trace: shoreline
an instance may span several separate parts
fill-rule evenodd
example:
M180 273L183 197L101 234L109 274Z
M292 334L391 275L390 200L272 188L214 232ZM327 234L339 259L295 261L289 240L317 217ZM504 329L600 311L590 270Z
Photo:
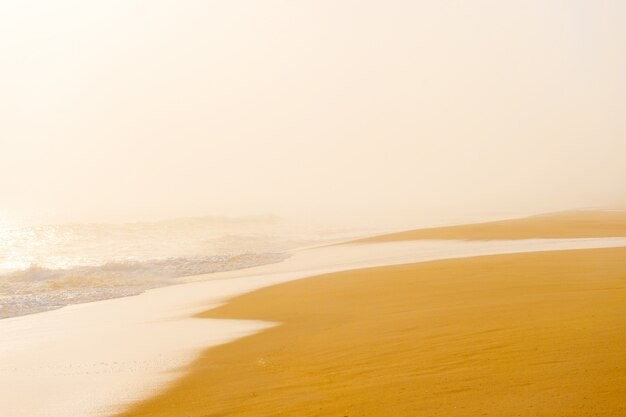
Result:
M205 351L188 369L188 374L157 396L136 404L118 417L207 416L339 415L348 416L416 415L473 416L479 415L586 416L592 415L623 416L626 391L625 341L626 283L626 247L491 255L356 270L320 275L263 289L234 298L227 304L205 312L200 318L257 319L283 323L279 326Z
M107 416L120 412L129 406L158 394L186 374L186 366L208 348L230 342L275 325L257 320L220 320L195 318L209 308L214 308L239 295L277 284L322 274L376 266L404 264L429 260L476 256L497 253L534 252L540 250L582 249L590 246L603 247L626 246L626 238L618 239L595 239L537 240L502 242L414 241L373 244L353 244L302 251L282 263L267 265L247 270L231 271L213 275L209 280L154 289L136 296L75 305L58 310L0 321L0 332L8 343L2 343L0 355L0 380L12 382L2 389L6 393L0 401L0 408L15 417ZM38 392L38 402L33 402L30 395L35 385Z
M209 348L228 343L273 327L280 323L255 320L222 320L199 318L208 309L218 308L236 297L278 284L326 274L358 269L501 254L614 247L626 247L626 237L606 238L530 239L506 240L411 240L403 239L379 242L352 241L339 244L312 247L291 251L292 257L280 263L186 278L184 283L149 290L138 295L73 305L50 311L0 320L0 334L4 335L0 348L0 379L12 384L0 384L6 394L0 400L0 408L18 417L110 416L155 396L187 375L187 366ZM34 386L38 389L38 401L33 402L30 395Z
M533 214L522 217L494 217L470 222L442 224L429 226L425 225L417 229L401 230L389 230L383 234L335 241L287 250L281 253L290 256L298 252L325 247L359 243L390 242L408 240L525 240L537 238L546 239L576 239L626 236L626 210L577 209L560 212ZM176 278L176 282L162 283L136 290L126 294L110 294L76 302L68 301L64 304L6 316L0 316L0 320L52 311L68 306L139 295L149 290L208 279L212 275L217 275L216 271L197 275L187 275ZM561 227L548 233L537 233L537 228L544 229L547 221L552 224L555 220L561 223ZM263 261L258 265L235 268L231 271L243 271L267 264ZM519 227L531 227L520 234ZM576 232L568 232L568 228L574 228ZM231 272L230 268L220 272ZM598 224L602 225L601 229L596 228ZM272 264L283 260L266 263Z

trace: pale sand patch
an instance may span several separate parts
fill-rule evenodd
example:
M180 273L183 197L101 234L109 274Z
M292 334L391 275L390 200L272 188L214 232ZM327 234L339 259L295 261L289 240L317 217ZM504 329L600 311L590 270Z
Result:
M225 305L201 315L208 318L253 319L284 323L271 329L207 351L187 369L190 373L157 397L133 407L121 417L202 416L472 416L625 416L626 408L626 248L533 253L469 258L342 272L278 285L235 298Z
M108 415L131 403L153 395L186 373L184 366L194 360L202 350L268 328L272 323L258 321L254 316L251 321L200 319L192 316L223 303L226 299L267 286L316 274L379 265L385 265L483 254L596 247L626 246L626 239L573 239L569 240L536 240L505 242L394 242L378 244L348 245L311 249L299 252L283 263L211 275L213 280L151 290L138 296L71 306L58 310L0 321L0 411L12 417L60 417Z
M403 240L428 239L496 240L528 239L535 238L590 238L626 236L626 210L582 211L582 210L538 215L523 218L481 223L419 229L388 234L357 240L357 242L385 242Z

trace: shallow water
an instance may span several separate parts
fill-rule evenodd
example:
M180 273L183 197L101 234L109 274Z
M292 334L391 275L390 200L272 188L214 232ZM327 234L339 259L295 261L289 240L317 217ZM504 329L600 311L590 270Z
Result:
M360 235L357 231L318 230L288 225L272 217L234 218L202 217L147 223L113 224L80 224L56 225L0 230L0 318L39 312L73 304L138 294L148 289L179 283L183 277L252 267L281 261L287 258L289 249Z

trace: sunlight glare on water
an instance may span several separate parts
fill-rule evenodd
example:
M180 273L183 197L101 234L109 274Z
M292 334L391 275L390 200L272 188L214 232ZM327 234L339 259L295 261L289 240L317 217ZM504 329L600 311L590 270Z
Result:
M0 318L37 312L77 303L136 294L148 289L177 283L183 277L243 268L281 261L288 257L287 250L355 236L354 231L325 231L300 229L284 225L272 218L230 219L211 217L199 217L147 223L107 224L69 224L0 229Z

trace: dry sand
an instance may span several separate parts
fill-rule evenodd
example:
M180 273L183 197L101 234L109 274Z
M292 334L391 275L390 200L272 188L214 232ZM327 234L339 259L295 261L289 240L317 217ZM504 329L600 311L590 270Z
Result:
M262 320L285 324L207 351L188 368L189 374L156 398L139 404L121 416L378 416L625 416L626 408L626 248L498 255L333 273L262 289L236 298L222 307L206 312L201 317Z
M502 240L541 238L590 238L626 236L626 210L614 210L612 211L573 211L538 215L524 218L454 226L419 229L389 234L358 240L358 242L384 242L404 240L427 239Z

